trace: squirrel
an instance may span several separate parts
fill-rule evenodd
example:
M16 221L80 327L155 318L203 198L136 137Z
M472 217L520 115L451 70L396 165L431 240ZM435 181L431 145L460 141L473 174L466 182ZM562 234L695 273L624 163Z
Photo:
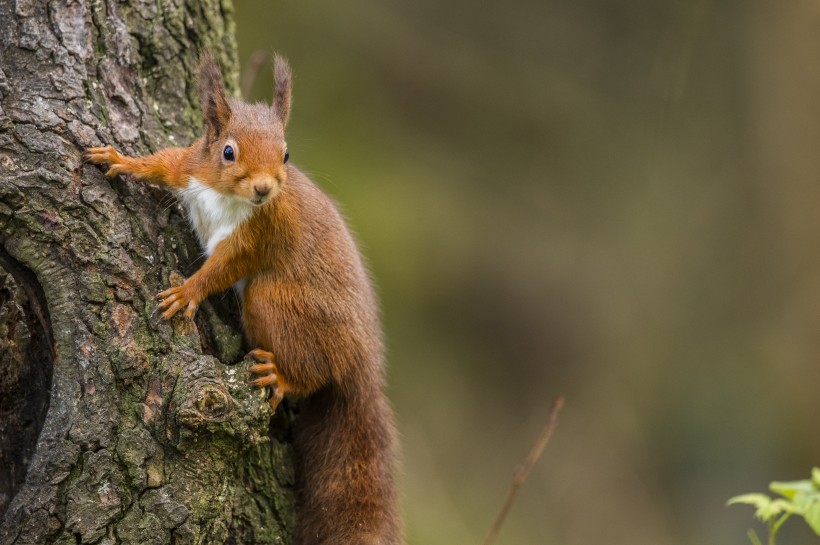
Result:
M369 277L353 239L334 203L303 173L290 162L284 131L292 105L291 70L285 58L274 55L275 96L272 104L249 104L227 96L223 76L213 56L206 52L200 62L198 76L206 133L189 147L172 147L144 157L127 157L109 146L88 149L84 155L93 164L108 164L107 177L125 174L173 190L182 202L208 259L181 285L159 293L159 307L165 320L181 311L190 319L206 296L234 287L240 295L244 333L251 350L253 387L270 387L269 405L274 412L284 396L301 399L294 430L297 459L297 515L296 542L300 545L389 545L402 543L394 478L397 439L391 409L384 395L384 353L377 307Z

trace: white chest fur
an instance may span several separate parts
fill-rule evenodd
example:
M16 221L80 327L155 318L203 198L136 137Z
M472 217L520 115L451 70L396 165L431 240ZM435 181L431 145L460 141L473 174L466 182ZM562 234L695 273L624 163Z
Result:
M235 228L249 218L253 209L251 204L232 197L223 195L197 180L191 176L188 186L180 192L180 197L188 212L190 220L202 246L208 256L212 254L218 244L233 232Z
M221 241L232 233L236 227L248 219L252 211L252 205L234 198L222 195L191 176L188 186L180 192L179 196L187 210L190 220L202 246L209 257ZM242 301L244 288L247 282L245 278L233 284L241 302Z

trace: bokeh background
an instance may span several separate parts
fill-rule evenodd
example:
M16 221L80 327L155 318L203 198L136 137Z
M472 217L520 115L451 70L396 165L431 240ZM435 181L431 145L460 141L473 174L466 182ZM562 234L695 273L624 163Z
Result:
M243 64L259 49L287 54L295 70L295 94L288 139L292 159L343 205L379 287L389 348L389 383L403 442L403 493L409 545L479 544L501 505L513 474L545 422L551 396L561 392L568 398L557 433L520 495L497 543L584 545L603 543L661 544L747 543L746 530L755 525L750 507L724 507L727 497L765 489L769 481L805 478L820 461L820 361L820 5L814 0L769 1L517 0L504 2L361 0L312 2L237 0L237 36ZM787 525L782 542L817 542L798 520ZM251 99L270 100L271 78L265 67L249 94Z

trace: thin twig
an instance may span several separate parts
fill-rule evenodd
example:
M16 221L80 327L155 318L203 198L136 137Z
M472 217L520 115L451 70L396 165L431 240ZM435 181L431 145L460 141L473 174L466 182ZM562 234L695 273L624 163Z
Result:
M267 63L268 55L265 51L257 50L251 56L243 71L241 79L241 90L243 99L247 100L255 82L263 66Z
M548 443L557 425L557 416L564 403L563 395L554 397L546 426L537 439L524 463L516 469L510 490L503 506L482 545L489 545L493 542L505 520L519 490Z

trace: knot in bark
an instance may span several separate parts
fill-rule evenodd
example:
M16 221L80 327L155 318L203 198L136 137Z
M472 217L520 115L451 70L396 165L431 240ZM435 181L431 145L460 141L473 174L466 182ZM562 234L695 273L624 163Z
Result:
M177 422L190 428L194 428L211 423L224 422L229 419L237 406L221 380L201 379L190 385L188 394L177 412Z

